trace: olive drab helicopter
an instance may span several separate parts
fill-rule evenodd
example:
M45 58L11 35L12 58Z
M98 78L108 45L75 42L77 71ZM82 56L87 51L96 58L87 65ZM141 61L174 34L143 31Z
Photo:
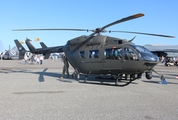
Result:
M77 78L79 79L81 74L85 75L85 82L87 79L88 75L92 74L101 75L106 75L115 76L116 80L115 83L117 84L120 79L128 80L133 81L141 77L144 72L147 79L152 79L152 73L154 66L159 63L159 58L148 50L142 46L136 45L132 42L135 37L130 40L122 39L114 37L101 35L101 33L110 32L108 33L115 32L130 33L147 35L158 36L163 37L174 38L174 36L163 35L159 34L154 34L139 32L117 31L111 31L104 30L107 28L116 24L144 16L145 15L141 13L137 13L139 14L132 15L121 19L106 25L100 28L96 28L95 30L81 29L62 29L58 28L46 29L16 29L12 31L26 31L49 30L61 30L78 31L82 31L93 32L89 35L85 35L78 37L72 39L67 41L66 45L61 46L61 52L64 52L68 60L71 65L77 72Z

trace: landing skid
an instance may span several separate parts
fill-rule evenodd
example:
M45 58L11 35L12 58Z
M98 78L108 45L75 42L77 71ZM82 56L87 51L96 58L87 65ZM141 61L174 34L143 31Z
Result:
M128 75L122 76L123 75L119 75L117 76L97 76L96 79L101 79L100 82L102 84L104 84L104 82L112 82L112 80L115 84L115 86L125 86L131 84L129 83L133 83L131 82L137 79L139 79L139 77L134 77L132 76L128 77Z

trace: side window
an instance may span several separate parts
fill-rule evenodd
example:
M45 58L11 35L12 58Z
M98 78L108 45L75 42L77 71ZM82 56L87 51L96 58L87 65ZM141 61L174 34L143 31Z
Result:
M122 60L122 48L112 48L108 49L105 49L104 54L105 58L108 59L121 60Z
M89 53L89 58L99 58L99 50L90 50Z
M83 58L85 58L85 52L83 51L78 52L80 53L80 57Z
M138 60L138 56L137 55L132 49L128 48L124 48L124 56L125 60Z
M112 59L112 49L105 49L104 55L106 59Z

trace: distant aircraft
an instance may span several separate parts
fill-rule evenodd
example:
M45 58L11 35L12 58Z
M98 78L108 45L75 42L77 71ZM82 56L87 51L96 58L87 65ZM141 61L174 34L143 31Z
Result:
M3 61L4 60L18 60L19 58L19 51L15 45L11 50L10 46L9 45L9 50L4 50L6 51L1 53L2 55L1 57L0 55L0 60L2 56Z
M19 58L19 52L16 46L13 47L13 48L9 50L9 58L12 60L18 60Z
M31 40L27 38L25 41L26 44L29 49L28 53L29 52L36 54L43 54L44 55L44 59L48 59L51 53L62 52L62 46L51 47L47 47L43 42L40 42L40 46L41 44L42 48L35 48L30 42ZM18 40L14 40L16 44L17 43L18 43L18 47L17 45L18 49L20 47L22 47L22 46Z
M148 49L150 51L155 54L159 57L163 56L166 57L178 57L178 45L152 45L148 44L143 46Z

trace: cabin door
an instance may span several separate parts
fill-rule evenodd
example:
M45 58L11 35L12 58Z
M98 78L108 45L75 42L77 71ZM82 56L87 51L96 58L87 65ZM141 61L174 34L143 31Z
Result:
M102 61L103 66L103 70L108 72L109 71L118 71L116 72L122 71L122 48L107 48L109 49L104 49L103 51L104 55Z

